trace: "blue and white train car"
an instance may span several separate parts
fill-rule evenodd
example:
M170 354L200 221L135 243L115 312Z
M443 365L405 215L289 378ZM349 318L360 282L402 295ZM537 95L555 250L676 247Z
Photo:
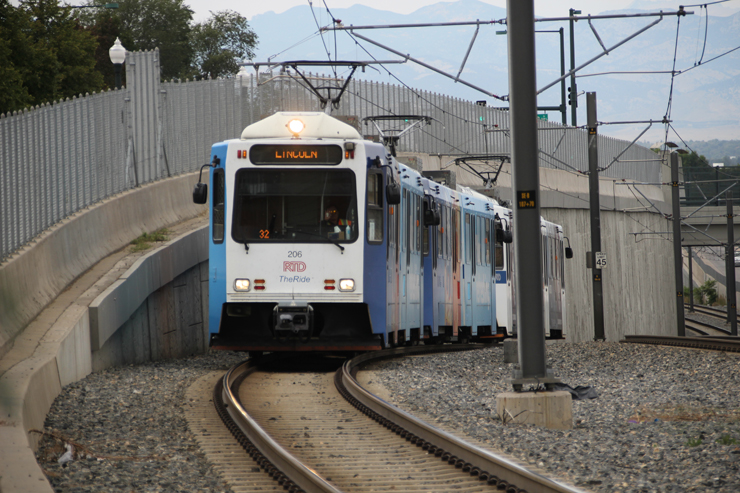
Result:
M564 259L573 257L570 248L564 248L564 239L563 230L561 226L541 218L541 258L545 336L549 339L560 339L565 337L566 303L566 296L564 272ZM518 300L516 298L516 275L514 265L514 250L512 244L495 243L495 272L497 304L497 317L500 331L510 337L515 337L517 333L516 308ZM494 209L503 231L513 231L512 211L497 204Z
M239 139L213 144L210 176L211 194L201 182L195 187L194 201L210 204L209 326L213 348L255 351L339 350L354 351L377 349L401 340L421 327L422 300L421 237L420 212L411 217L399 209L421 207L422 187L414 175L398 173L398 166L380 144L363 140L354 128L322 113L279 113L247 127Z
M467 188L452 190L425 178L424 185L429 210L437 207L439 217L435 228L429 228L428 246L425 250L425 338L435 341L456 340L460 341L479 340L483 341L502 336L497 335L496 310L497 302L494 284L494 243L503 237L497 234L494 208L497 204L494 200Z

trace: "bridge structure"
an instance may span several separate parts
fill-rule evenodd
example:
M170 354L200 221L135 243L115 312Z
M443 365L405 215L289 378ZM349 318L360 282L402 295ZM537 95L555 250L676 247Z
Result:
M129 54L126 65L126 89L81 97L0 117L0 408L0 491L52 491L32 455L38 436L28 430L43 428L43 418L61 387L107 367L186 355L207 350L207 231L205 209L192 203L191 194L200 166L208 161L211 143L239 136L243 127L277 111L316 111L319 100L288 73L219 80L161 82L156 51ZM669 169L663 156L628 142L599 136L599 155L602 244L609 263L603 274L606 339L615 342L627 334L674 335L676 328L676 306L671 235ZM505 203L511 202L508 112L474 103L386 84L352 81L335 116L358 127L367 138L379 139L381 135L362 123L365 117L382 114L431 116L432 124L400 137L397 146L399 160L448 182L472 187ZM566 341L575 342L594 339L591 276L585 261L590 245L587 135L585 130L539 121L539 148L542 215L562 226L576 257L566 262ZM143 253L130 252L126 245L142 233L168 227L171 241ZM702 223L687 222L695 228L720 228L720 218ZM721 239L720 230L707 229L709 236Z

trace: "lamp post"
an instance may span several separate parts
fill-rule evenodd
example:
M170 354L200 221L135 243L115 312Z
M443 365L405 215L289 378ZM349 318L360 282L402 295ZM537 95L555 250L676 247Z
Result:
M126 57L126 49L122 45L118 37L116 39L113 46L109 50L109 54L111 61L114 65L115 73L115 83L116 89L121 89L122 85L121 76L121 69Z

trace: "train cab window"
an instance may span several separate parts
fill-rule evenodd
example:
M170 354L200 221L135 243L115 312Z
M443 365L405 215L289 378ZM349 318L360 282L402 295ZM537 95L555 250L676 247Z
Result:
M212 198L213 202L212 235L213 242L217 244L222 243L224 239L224 229L225 223L224 206L225 190L224 169L216 169L213 173L213 187Z
M357 197L354 172L347 169L257 169L245 168L237 171L235 181L233 218L231 226L231 236L238 243L286 242L293 243L352 242L358 237L357 216Z
M377 244L382 243L384 230L383 219L383 176L378 172L370 171L367 177L367 204L366 213L367 221L366 230L367 242Z

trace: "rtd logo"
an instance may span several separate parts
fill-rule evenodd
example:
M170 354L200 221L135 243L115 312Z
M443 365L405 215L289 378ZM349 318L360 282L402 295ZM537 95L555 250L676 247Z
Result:
M283 261L283 272L304 272L306 269L306 264L301 261Z

